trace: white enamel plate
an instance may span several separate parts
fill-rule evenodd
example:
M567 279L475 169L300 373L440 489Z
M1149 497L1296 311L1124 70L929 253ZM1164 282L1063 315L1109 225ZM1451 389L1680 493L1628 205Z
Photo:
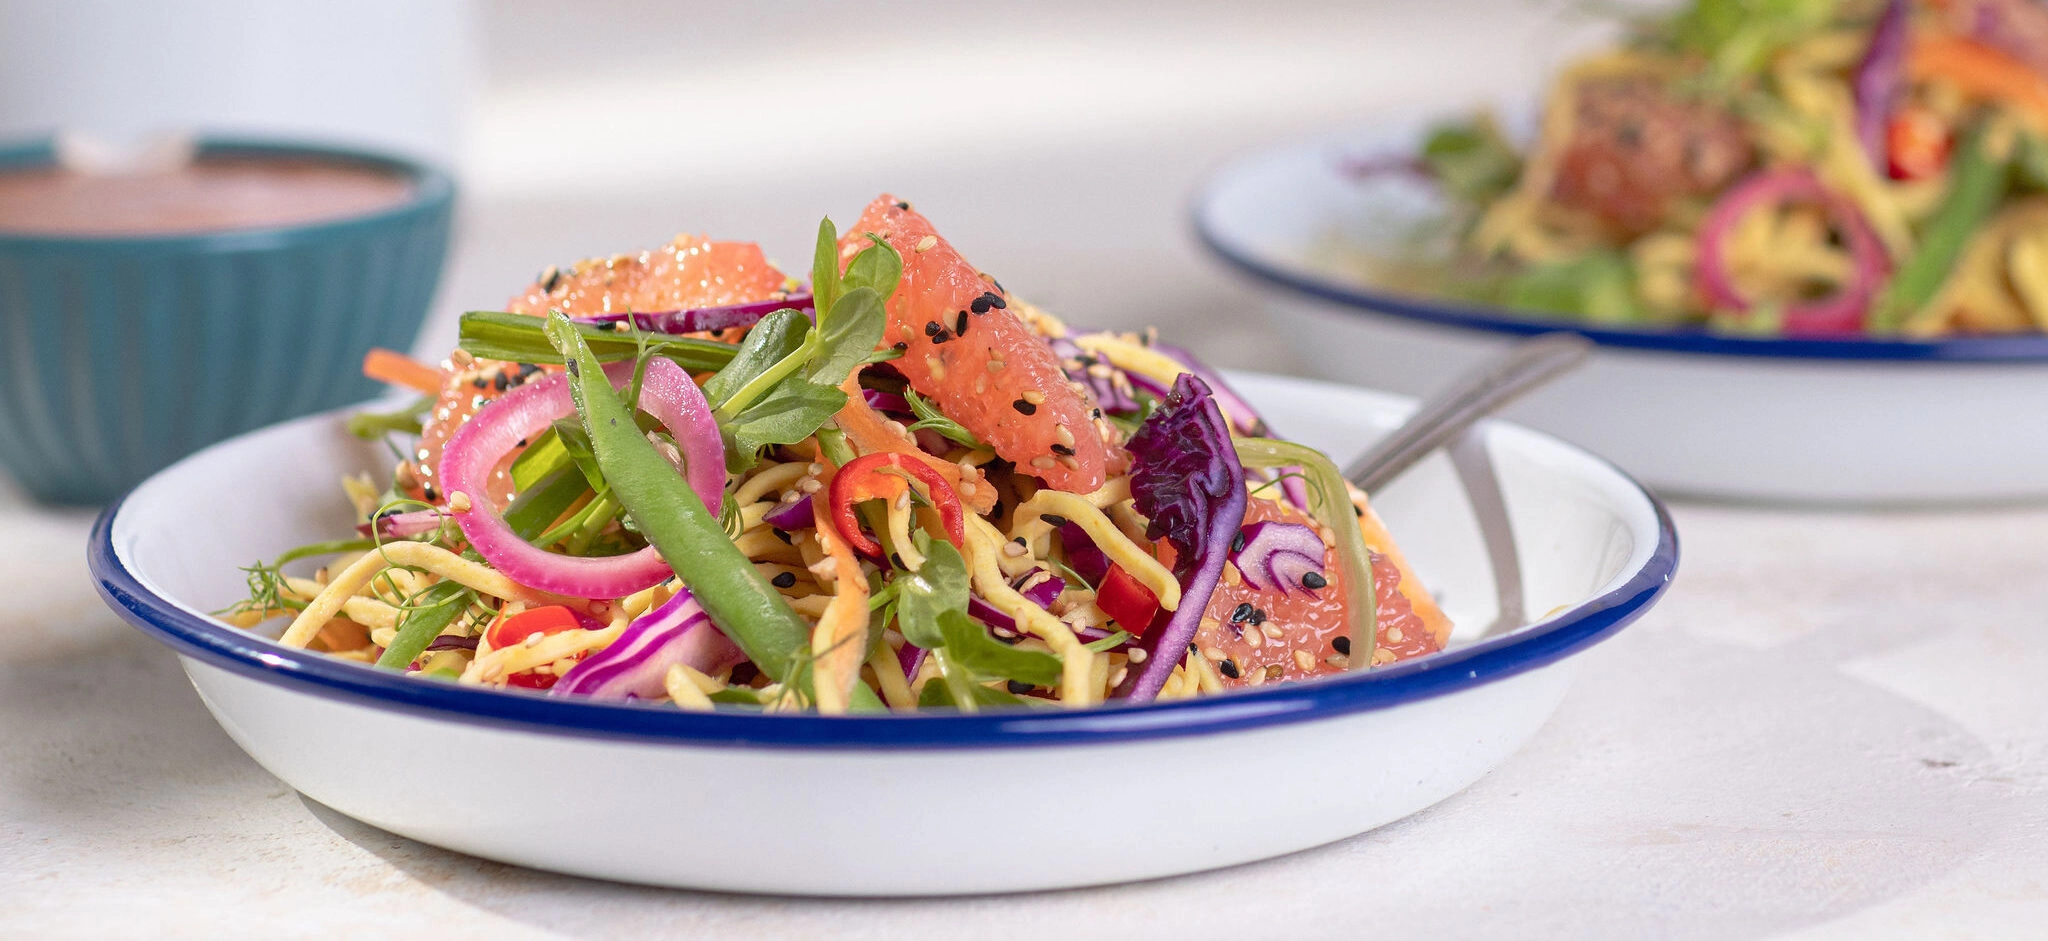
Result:
M348 529L337 477L389 464L389 455L344 433L340 414L287 423L212 447L159 474L102 515L89 552L103 596L118 613L178 652L199 694L229 734L261 765L311 798L392 833L495 860L592 877L707 889L833 895L897 895L1002 892L1108 883L1190 872L1270 857L1347 837L1416 812L1468 786L1534 735L1562 697L1582 651L1635 619L1663 592L1677 565L1676 537L1662 508L1625 474L1576 448L1510 425L1485 429L1518 554L1523 616L1542 619L1501 636L1479 637L1500 613L1486 545L1449 462L1439 454L1374 496L1376 505L1460 629L1449 652L1371 672L1152 706L851 718L681 711L667 706L599 703L425 681L277 645L206 616L244 594L239 566ZM1388 396L1298 380L1240 375L1237 386L1281 430L1344 459L1396 424L1411 404ZM1226 826L1213 825L1215 794L1255 794Z

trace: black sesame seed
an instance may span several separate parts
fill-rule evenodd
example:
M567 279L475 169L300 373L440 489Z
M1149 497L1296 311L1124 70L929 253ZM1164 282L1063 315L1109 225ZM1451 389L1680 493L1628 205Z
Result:
M968 312L963 310L958 313L956 320L955 332L963 337L968 329Z
M486 388L489 384L489 380L482 376L476 376L471 379L471 384L474 388L481 389Z
M1010 680L1006 682L1006 687L1010 693L1020 695L1028 694L1035 688L1032 684L1016 680Z
M492 381L492 384L495 390L502 393L508 390L510 386L510 381L507 375L501 371L495 374Z
M1301 580L1304 587L1310 589L1320 589L1326 587L1328 583L1326 578L1319 573L1312 571L1304 574Z
M929 337L938 335L944 328L938 321L934 320L926 323L924 330L925 334Z
M1049 446L1053 452L1063 455L1070 456L1075 454L1074 448L1056 443Z
M439 492L433 484L428 483L423 485L422 492L425 499L429 502L439 502Z
M902 342L900 341L892 345L894 349L899 352L907 351L908 347L907 342Z
M1226 677L1234 679L1240 677L1240 669L1233 659L1226 658L1218 664L1219 671Z
M997 309L1006 309L1007 305L1005 300L999 295L990 295L990 302L991 306Z
M1198 647L1193 643L1189 643L1188 648L1189 652L1196 652Z
M1241 552L1246 544L1246 537L1243 531L1239 530L1234 536L1229 550L1233 553Z
M1364 511L1355 504L1353 505L1354 515L1362 518Z
M771 581L774 586L778 588L785 589L792 588L796 582L796 576L791 572L784 571L775 575Z
M1051 526L1058 527L1066 525L1069 521L1065 517L1054 514L1042 514L1041 518Z
M1027 546L1028 544L1025 538L1021 536L1016 536L1011 541L1020 546Z
M1261 609L1254 608L1247 621L1254 626L1262 625L1266 621L1268 614Z
M1347 636L1339 636L1332 640L1332 647L1341 655L1349 655L1351 648L1351 639Z
M1029 416L1035 414L1038 406L1021 398L1012 402L1012 408L1021 414Z
M942 330L941 332L931 338L931 342L936 345L942 344L953 338L951 334Z
M974 314L985 314L990 308L990 294L985 293L973 300L970 306Z
M566 372L573 378L580 378L580 366L578 361L574 359L569 359L564 363Z
M898 554L892 552L889 557L892 566L898 569L905 569L907 568Z
M1233 623L1240 623L1250 619L1254 609L1250 603L1246 602L1238 604L1233 610L1230 619Z
M541 273L538 280L544 292L553 292L561 280L561 272L556 267L550 267Z
M517 447L523 448L528 446L529 442L527 438L520 438L516 444Z
M894 204L897 209L902 210L909 210L911 206L908 202L899 200Z
M771 528L772 534L786 544L793 544L793 540L790 534L786 531L779 528Z
M1093 409L1091 413L1091 419L1100 419L1104 416L1102 411L1099 407Z

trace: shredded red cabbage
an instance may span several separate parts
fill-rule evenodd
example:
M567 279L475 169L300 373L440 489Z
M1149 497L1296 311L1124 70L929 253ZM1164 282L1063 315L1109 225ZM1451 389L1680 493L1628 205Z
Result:
M811 495L806 494L794 503L782 505L764 515L763 520L776 528L786 531L790 531L811 526L815 520Z
M792 309L808 312L813 311L813 299L809 293L797 293L781 299L749 302L725 306L653 312L615 313L570 318L575 323L597 325L629 322L636 329L668 334L683 334L740 327L751 327L763 317L777 310Z
M1284 596L1298 590L1313 592L1302 580L1310 573L1322 574L1326 546L1314 529L1302 524L1267 520L1254 523L1243 528L1244 541L1242 548L1232 554L1246 584L1259 591L1278 589Z
M1206 382L1192 373L1182 373L1160 406L1127 445L1133 458L1129 481L1137 510L1148 518L1147 538L1167 540L1175 550L1174 571L1183 588L1178 609L1161 613L1144 635L1145 663L1129 673L1115 695L1139 702L1152 700L1181 659L1180 653L1192 639L1220 577L1236 533L1243 524L1246 510L1245 474L1230 438L1230 430Z
M1873 31L1869 46L1854 74L1855 118L1857 136L1876 172L1882 177L1887 173L1888 156L1885 132L1887 122L1904 86L1904 69L1909 39L1909 9L1905 0L1889 0Z
M602 698L655 698L665 693L665 677L670 666L680 663L711 675L744 659L744 655L718 628L687 588L681 588L663 605L631 622L615 641L591 655L564 674L549 692L556 695L585 695Z
M1097 374L1088 368L1099 361L1071 340L1063 337L1047 339L1047 343L1059 359L1063 370L1070 380L1085 385L1093 393L1098 405L1106 412L1113 414L1125 414L1138 411L1140 405L1127 388L1114 383L1113 376ZM1131 381L1135 383L1139 377L1131 376Z

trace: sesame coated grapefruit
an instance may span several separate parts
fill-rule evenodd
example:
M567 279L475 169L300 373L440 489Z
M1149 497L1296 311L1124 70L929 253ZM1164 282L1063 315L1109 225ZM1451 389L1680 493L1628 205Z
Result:
M1112 464L1121 464L1122 452L1091 394L1069 382L1055 354L1009 307L1009 299L999 284L973 267L909 205L885 194L872 203L840 243L842 266L870 243L867 234L879 236L903 256L903 279L887 305L889 321L883 342L904 351L894 364L913 387L1006 460L1055 489L1086 494L1101 487Z
M1211 596L1193 643L1217 671L1225 686L1256 685L1278 680L1295 680L1348 669L1349 649L1343 568L1334 550L1326 548L1320 587L1292 586L1285 593L1276 587L1260 590L1228 573ZM1413 579L1403 577L1406 566L1390 546L1375 543L1371 536L1372 520L1362 517L1371 553L1377 608L1378 644L1373 663L1379 665L1439 651L1449 627L1429 595L1420 591ZM1245 525L1267 520L1308 525L1323 530L1294 506L1256 497L1248 502Z

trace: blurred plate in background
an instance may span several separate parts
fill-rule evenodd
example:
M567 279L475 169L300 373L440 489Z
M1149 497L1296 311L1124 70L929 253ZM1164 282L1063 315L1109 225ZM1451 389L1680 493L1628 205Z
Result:
M1599 344L1588 366L1507 411L1509 417L1574 441L1614 460L1662 493L1726 499L1826 503L1970 502L2048 498L2048 336L1975 337L1930 341L1751 338L1687 330L1616 329L1398 293L1335 260L1334 242L1381 243L1404 234L1430 198L1411 183L1362 184L1345 166L1359 155L1412 151L1419 127L1367 127L1257 154L1217 172L1196 196L1192 222L1204 247L1263 291L1278 328L1313 370L1327 378L1409 394L1426 394L1521 336L1557 330L1579 331Z

